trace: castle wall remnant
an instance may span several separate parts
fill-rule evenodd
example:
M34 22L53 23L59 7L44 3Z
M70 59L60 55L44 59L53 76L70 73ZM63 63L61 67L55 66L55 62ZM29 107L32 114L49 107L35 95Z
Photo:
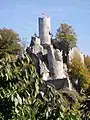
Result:
M32 42L33 40L33 44L37 44L40 45L40 38L35 36L32 36L31 39Z
M40 44L40 38L38 37L33 37L32 35L31 40L31 47L30 45L31 49L31 52L35 54L37 54L43 52L43 48Z

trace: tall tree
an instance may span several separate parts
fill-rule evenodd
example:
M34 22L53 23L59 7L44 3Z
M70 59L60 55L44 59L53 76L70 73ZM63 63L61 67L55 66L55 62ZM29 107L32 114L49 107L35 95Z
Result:
M1 58L7 53L11 55L16 55L20 53L22 49L22 48L20 44L20 39L18 34L11 29L3 28L4 29L0 29L0 56Z
M63 23L63 25L62 23L58 29L57 28L56 38L61 44L61 46L64 51L68 51L69 49L75 47L76 45L77 37L76 39L76 34L73 29L72 26L69 25L65 23Z

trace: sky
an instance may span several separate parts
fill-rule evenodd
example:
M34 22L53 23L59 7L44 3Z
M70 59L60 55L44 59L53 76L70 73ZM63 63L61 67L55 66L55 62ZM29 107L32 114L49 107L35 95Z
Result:
M38 17L42 16L42 12L43 12L49 16L50 16L51 20L51 32L52 32L54 36L56 32L61 23L66 23L73 26L74 29L77 35L77 44L82 52L87 55L90 55L90 0L0 0L0 28L10 28L12 29L20 35L21 39L25 41L25 39L27 43L29 43L32 35L35 33L39 34L38 33Z

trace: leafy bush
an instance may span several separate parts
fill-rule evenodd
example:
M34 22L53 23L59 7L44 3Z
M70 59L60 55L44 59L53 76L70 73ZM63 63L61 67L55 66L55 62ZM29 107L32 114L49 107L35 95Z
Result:
M26 119L31 118L31 116L32 110L30 106L35 102L35 99L39 91L39 84L41 81L38 77L38 76L34 67L31 63L31 61L26 55L21 58L19 58L15 61L9 62L8 60L6 61L0 61L0 94L0 111L1 115L0 119Z
M56 88L48 86L46 86L46 90L45 91L40 89L41 87L44 83L38 76L35 69L35 66L33 66L32 61L28 55L24 55L20 58L17 58L17 59L13 61L9 61L8 59L4 59L0 61L0 119L3 120L72 120L80 120L80 111L78 111L78 106L77 102L79 101L74 102L71 106L69 99L67 99L67 93L61 93L54 89ZM69 94L68 97L70 96Z

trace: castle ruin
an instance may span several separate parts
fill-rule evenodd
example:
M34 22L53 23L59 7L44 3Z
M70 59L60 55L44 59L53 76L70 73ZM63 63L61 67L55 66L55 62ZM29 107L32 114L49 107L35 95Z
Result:
M54 47L51 41L53 41L52 39L51 28L50 21L50 17L48 17L44 15L43 17L39 17L38 21L39 35L38 37L35 33L35 35L31 37L31 42L29 48L28 46L28 50L30 54L31 55L36 67L37 72L41 78L49 84L51 84L51 83L55 85L59 88L59 86L68 87L70 89L72 89L70 83L71 85L67 71L67 65L68 64L64 63L63 58L63 51L57 48L54 48ZM75 50L78 52L81 57L81 61L84 62L84 59L83 54L81 54L79 50L76 48L72 48L69 52L69 53L67 57L70 62L72 58L73 59L74 54Z

